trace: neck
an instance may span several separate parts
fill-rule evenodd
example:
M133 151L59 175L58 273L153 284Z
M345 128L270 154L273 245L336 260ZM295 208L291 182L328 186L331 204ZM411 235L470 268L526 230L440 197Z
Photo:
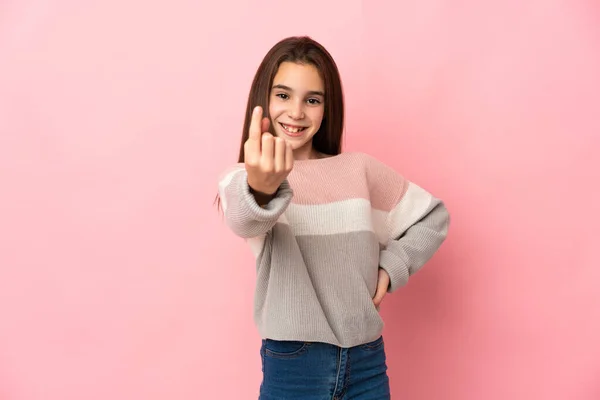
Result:
M294 159L295 160L305 160L319 158L319 153L312 147L312 143L307 143L306 145L293 151Z

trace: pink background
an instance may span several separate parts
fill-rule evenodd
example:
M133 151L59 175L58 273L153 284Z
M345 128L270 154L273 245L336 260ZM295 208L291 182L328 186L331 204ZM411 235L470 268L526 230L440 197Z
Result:
M284 36L309 33L333 53L343 76L348 112L346 149L371 153L447 201L453 220L450 237L428 266L404 289L385 299L382 307L393 396L398 399L489 400L512 399L583 400L600 399L600 263L598 259L600 189L600 4L589 0L434 1L224 2L114 0L110 1L6 0L0 3L0 400L255 399L260 379L259 340L251 318L254 272L250 250L227 230L212 205L218 173L236 159L246 98L254 70L269 47Z

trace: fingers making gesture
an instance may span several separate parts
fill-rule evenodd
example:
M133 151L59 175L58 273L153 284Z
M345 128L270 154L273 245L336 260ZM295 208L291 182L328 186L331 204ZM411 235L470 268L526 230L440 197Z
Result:
M245 165L248 177L248 183L251 189L257 192L267 195L273 195L287 176L292 171L294 161L292 148L290 144L280 137L275 137L268 132L269 124L269 118L263 118L263 112L261 106L254 107L251 121L248 140L244 143Z

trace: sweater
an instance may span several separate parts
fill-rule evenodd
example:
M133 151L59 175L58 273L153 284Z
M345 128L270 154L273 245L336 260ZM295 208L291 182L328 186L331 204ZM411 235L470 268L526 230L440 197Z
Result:
M256 260L256 284L254 292L254 321L262 338L327 343L346 348L370 342L382 334L384 323L372 299L376 292L379 268L383 268L390 276L389 294L405 285L411 275L415 273L433 256L447 236L450 215L442 201L373 157L359 152L344 152L338 155L320 159L296 160L292 170L268 204L259 207L250 191L244 164L239 163L226 170L220 177L218 186L225 222L234 234L246 240Z

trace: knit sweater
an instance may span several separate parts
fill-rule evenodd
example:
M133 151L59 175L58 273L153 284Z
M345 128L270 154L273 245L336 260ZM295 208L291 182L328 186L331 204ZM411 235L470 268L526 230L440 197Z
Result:
M326 158L295 161L293 169L269 203L262 207L258 205L250 191L244 164L236 164L221 175L218 186L226 224L238 236L246 239L256 259L256 285L254 295L254 321L262 338L330 343L342 347L351 347L374 340L382 333L384 323L372 299L377 289L378 269L383 268L390 276L389 293L405 285L411 275L418 271L434 254L446 238L450 217L442 201L367 154L356 152L346 153Z

